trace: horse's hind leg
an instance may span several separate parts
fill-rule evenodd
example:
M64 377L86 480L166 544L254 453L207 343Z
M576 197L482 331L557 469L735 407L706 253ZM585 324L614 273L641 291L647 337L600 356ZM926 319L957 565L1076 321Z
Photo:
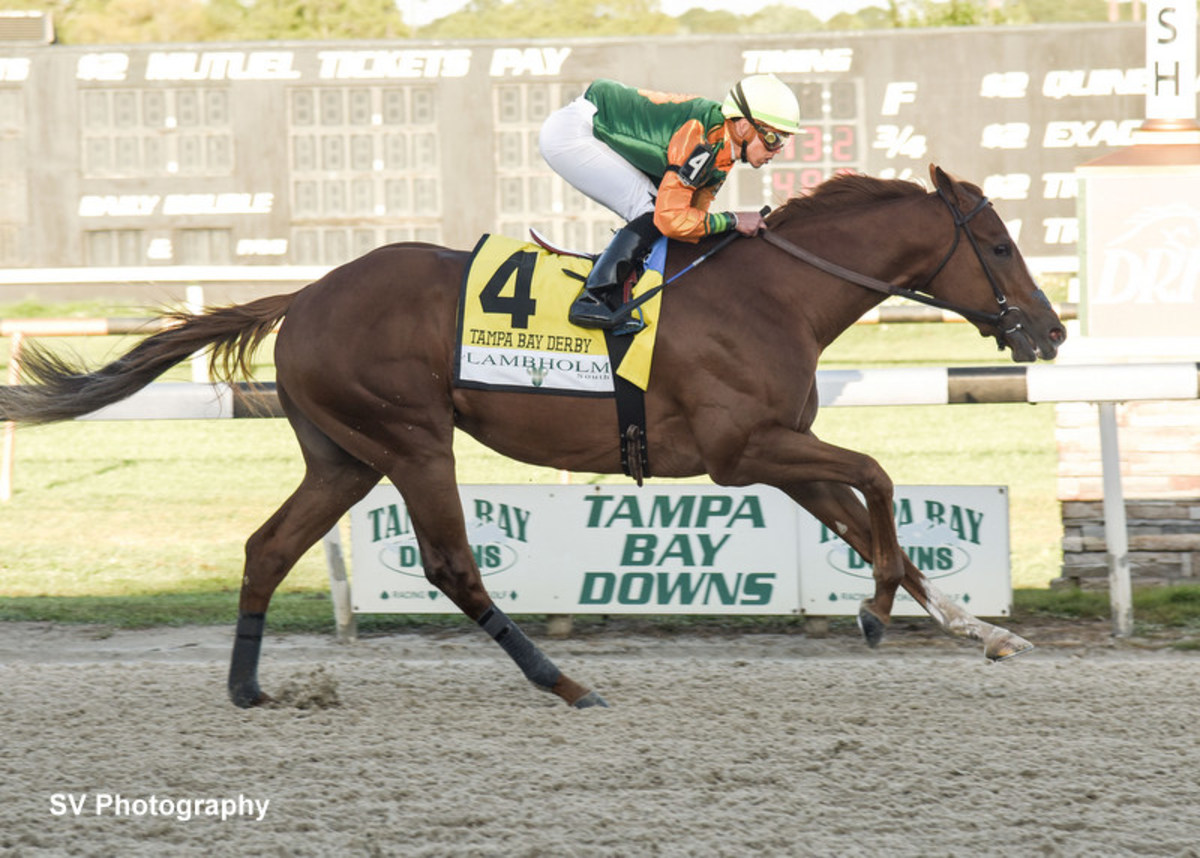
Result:
M516 663L528 680L538 688L553 693L575 708L608 705L601 696L566 676L488 596L466 536L465 523L450 456L443 460L425 457L417 468L400 466L392 477L404 496L418 541L426 576L430 582L449 597L460 610L485 630Z
M985 655L993 661L1019 655L1033 648L1033 644L1010 631L978 619L940 592L905 555L902 586L935 620L948 633L984 643ZM841 483L814 482L792 487L789 493L796 501L846 542L866 560L871 561L871 544L868 519L865 508L849 488ZM864 612L860 612L859 623L867 642L874 647L883 635L883 625L871 614L864 620Z
M245 567L240 596L237 629L228 678L229 695L235 705L244 708L260 704L270 699L259 688L257 673L266 613L274 591L302 555L338 522L343 513L364 496L382 477L377 471L348 455L306 421L296 418L293 423L305 457L306 473L299 487L265 524L247 540Z

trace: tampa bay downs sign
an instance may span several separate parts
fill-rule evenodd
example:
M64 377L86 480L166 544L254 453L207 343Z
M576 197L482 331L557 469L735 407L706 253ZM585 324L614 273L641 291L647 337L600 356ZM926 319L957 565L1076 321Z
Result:
M774 488L728 488L699 484L648 485L642 488L613 485L460 485L470 544L490 595L508 613L852 615L873 590L872 568L848 545ZM897 486L894 509L900 541L909 558L945 593L984 617L1010 614L1008 492L1000 486ZM426 581L416 537L404 502L392 486L379 486L350 511L353 609L360 613L455 613L456 607ZM924 612L902 589L898 594L895 614L912 616Z

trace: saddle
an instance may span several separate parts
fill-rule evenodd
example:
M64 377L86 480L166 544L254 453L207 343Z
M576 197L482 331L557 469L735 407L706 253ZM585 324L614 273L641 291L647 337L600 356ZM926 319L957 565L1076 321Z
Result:
M612 331L617 336L630 336L643 330L647 324L641 305L650 297L649 290L658 290L665 261L666 239L661 237L647 255L633 264L621 284L621 288L606 298L608 308L616 314L627 307L627 320ZM567 249L555 243L532 227L528 231L535 244L550 253L560 256L581 259L594 263L601 255ZM635 302L633 297L636 288L648 271L658 276L656 282L647 284L641 291L641 299ZM565 275L581 282L586 281L586 276L574 271L563 269ZM620 299L618 304L612 299L618 295Z
M556 255L595 261L599 254L591 254L579 251L569 250L555 244L549 239L543 235L535 227L530 227L529 231L531 237L536 244L551 253Z

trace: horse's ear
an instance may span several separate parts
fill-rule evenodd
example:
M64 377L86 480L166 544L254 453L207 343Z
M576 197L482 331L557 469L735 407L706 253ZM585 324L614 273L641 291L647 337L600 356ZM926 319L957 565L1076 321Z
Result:
M964 192L960 182L954 177L935 165L930 164L930 175L936 189L948 200L954 200L960 208L967 209L971 208L978 199L977 195L973 199L969 191Z
M954 182L950 175L934 164L930 164L929 168L931 180L935 188L946 195L952 195L954 192Z

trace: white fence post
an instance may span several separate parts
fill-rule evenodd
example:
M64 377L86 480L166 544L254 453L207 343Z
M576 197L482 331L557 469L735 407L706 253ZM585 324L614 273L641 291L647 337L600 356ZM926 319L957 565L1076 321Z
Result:
M198 352L191 358L191 378L194 383L208 383L210 379L207 362L203 352ZM186 289L186 307L189 312L195 314L203 312L204 308L204 287L197 285L188 285Z
M1110 599L1114 636L1127 637L1132 633L1133 618L1130 569L1126 517L1121 480L1117 422L1114 402L1099 402L1099 423L1103 472L1103 504L1109 576Z
M340 524L335 524L322 540L325 553L330 581L330 589L333 605L337 637L339 641L352 642L357 639L356 623L352 609L350 589L341 543Z
M4 424L3 439L3 452L0 458L0 502L9 502L12 496L15 464L15 439L16 423L9 421ZM12 333L7 384L16 385L19 379L19 362L23 336L19 330Z

